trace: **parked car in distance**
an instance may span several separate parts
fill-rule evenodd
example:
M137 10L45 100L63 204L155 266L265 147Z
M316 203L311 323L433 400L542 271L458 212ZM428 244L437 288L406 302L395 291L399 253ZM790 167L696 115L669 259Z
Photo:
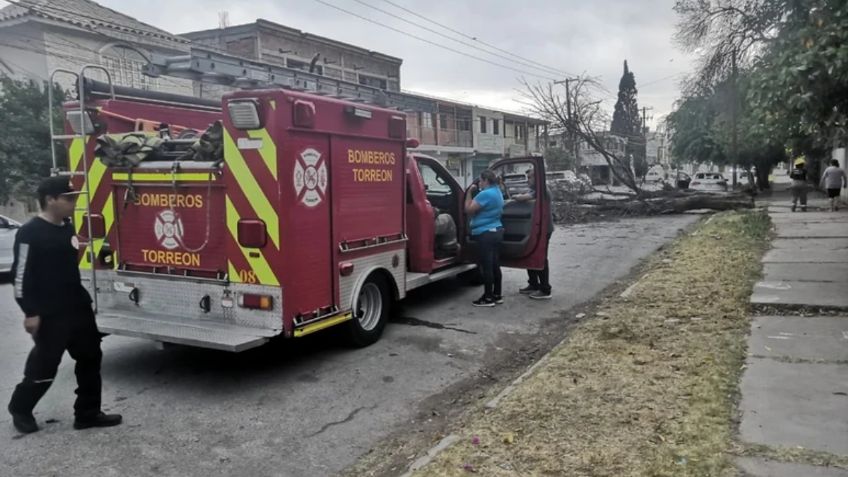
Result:
M689 188L695 190L713 192L726 192L728 189L728 185L726 180L721 173L711 172L698 172L690 183Z
M0 273L6 274L11 272L13 261L13 255L14 241L18 230L21 224L13 219L0 215Z
M665 179L663 170L659 168L653 168L647 172L644 178L645 182L661 182Z
M552 171L546 172L546 181L549 186L557 186L562 187L570 192L577 192L581 193L587 191L592 188L591 180L584 174L579 175L570 170L564 170L560 171Z

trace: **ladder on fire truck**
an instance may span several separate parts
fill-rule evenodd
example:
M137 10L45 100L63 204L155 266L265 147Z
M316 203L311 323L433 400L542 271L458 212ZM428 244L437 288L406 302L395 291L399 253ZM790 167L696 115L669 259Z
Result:
M434 102L427 98L332 78L298 69L279 66L259 61L255 61L204 49L192 48L188 54L176 56L154 55L142 72L149 77L169 76L244 89L271 88L281 88L304 91L314 94L395 109L436 113Z
M48 112L52 113L54 106L53 86L56 74L66 74L75 78L78 91L79 110L68 113L67 120L73 132L69 134L56 134L55 128L52 116L48 118L51 140L52 176L67 176L69 181L76 177L82 177L84 182L79 197L84 200L77 199L74 216L75 221L79 212L83 213L83 219L88 232L88 242L86 246L86 252L90 268L91 295L95 314L98 310L97 279L92 222L91 205L93 192L91 188L89 177L89 164L87 155L86 138L95 131L89 116L86 113L84 84L85 74L88 70L99 70L105 74L111 93L111 99L115 98L114 89L110 73L107 69L99 65L88 64L83 66L78 73L67 69L56 69L51 72L48 89ZM71 166L71 156L67 157L68 163L66 169L60 166L56 152L56 143L77 140L82 140L80 163L83 170L74 170Z

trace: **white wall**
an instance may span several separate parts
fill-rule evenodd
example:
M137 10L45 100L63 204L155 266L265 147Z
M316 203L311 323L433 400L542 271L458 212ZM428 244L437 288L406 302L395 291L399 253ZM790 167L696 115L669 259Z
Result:
M474 147L479 153L504 154L504 121L503 114L492 110L474 107L472 108L473 120ZM480 120L481 116L485 118L486 122L486 133L480 133ZM497 136L493 132L493 119L497 119L499 123L499 128Z
M39 53L44 51L42 32L38 29L28 28L25 23L0 29L0 72L8 74L17 79L31 79L39 84L48 78L48 67L44 55Z
M838 160L842 169L846 170L846 152L846 148L837 148L832 150L832 159ZM841 192L841 198L843 202L848 202L848 191L844 187Z

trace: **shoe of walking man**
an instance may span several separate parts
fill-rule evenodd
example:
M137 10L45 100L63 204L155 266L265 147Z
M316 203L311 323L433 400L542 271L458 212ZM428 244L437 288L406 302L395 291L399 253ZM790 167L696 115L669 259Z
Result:
M89 294L82 285L77 262L78 255L74 228L68 219L73 213L79 192L73 190L67 177L57 176L44 180L37 189L41 213L21 227L15 239L13 268L15 297L24 314L24 328L33 337L34 345L26 361L23 380L14 390L8 407L15 429L25 434L40 430L33 415L33 409L52 384L65 350L76 361L75 372L77 381L74 429L114 426L121 423L122 417L116 414L106 414L101 411L101 336L97 328Z
M532 299L545 300L552 298L552 291L549 279L549 268L548 251L551 237L554 230L554 226L552 212L550 205L550 191L545 187L542 199L548 203L549 214L548 219L547 241L548 245L545 251L545 264L543 270L528 270L528 286L523 288L519 289L519 293L527 295ZM531 168L524 172L528 182L528 192L521 194L517 194L511 197L514 201L524 202L536 199L538 194L534 170Z

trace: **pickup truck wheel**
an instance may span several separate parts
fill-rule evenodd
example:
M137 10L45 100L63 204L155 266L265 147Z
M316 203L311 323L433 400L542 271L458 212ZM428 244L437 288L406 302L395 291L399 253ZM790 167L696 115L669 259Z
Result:
M356 347L364 347L372 344L379 340L388 320L389 312L391 303L388 286L383 278L377 275L371 275L360 289L353 311L353 317L348 323L348 336L350 344Z

